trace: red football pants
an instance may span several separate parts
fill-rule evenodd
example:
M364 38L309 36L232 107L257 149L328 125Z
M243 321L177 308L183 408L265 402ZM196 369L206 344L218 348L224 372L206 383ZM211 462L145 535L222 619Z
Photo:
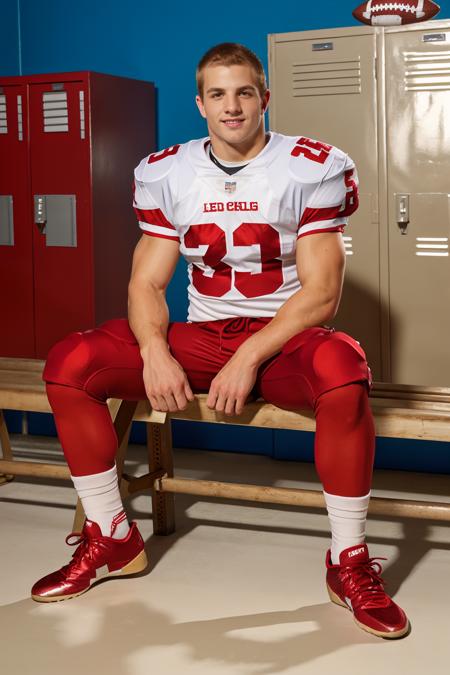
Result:
M259 369L253 394L282 408L294 410L308 408L314 410L316 419L315 452L316 467L325 490L333 495L362 496L370 491L375 441L374 425L368 401L371 377L364 353L358 343L345 333L322 327L312 327L289 339L279 354L265 362ZM93 330L72 333L53 347L49 354L43 375L61 443L72 475L87 475L102 472L112 467L117 449L117 439L105 400L112 397L133 400L145 400L146 396L142 375L143 365L137 342L126 319L115 319ZM168 331L168 342L172 354L185 371L194 392L208 391L211 381L244 341L267 324L270 319L236 318L235 319L192 323L170 323Z

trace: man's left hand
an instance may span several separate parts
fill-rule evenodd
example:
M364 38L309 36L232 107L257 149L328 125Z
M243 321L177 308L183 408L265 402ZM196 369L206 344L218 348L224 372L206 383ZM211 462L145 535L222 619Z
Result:
M243 353L238 350L222 369L218 373L211 383L207 401L207 405L210 409L214 409L219 412L224 412L227 416L240 415L248 397L256 381L258 366L250 362L248 358Z

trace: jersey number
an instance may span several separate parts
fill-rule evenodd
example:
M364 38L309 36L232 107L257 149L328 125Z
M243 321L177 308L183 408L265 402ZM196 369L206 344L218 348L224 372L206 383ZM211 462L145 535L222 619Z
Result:
M153 163L161 160L169 156L175 155L178 151L180 147L180 144L164 149L160 152L149 155L148 163Z
M281 254L281 248L279 234L272 226L266 223L247 223L243 222L233 233L233 246L249 246L257 243L260 247L260 259L262 271L257 273L235 271L235 287L247 298L256 297L273 293L283 284L282 260L277 259ZM203 263L213 270L212 274L203 272L194 262L193 266L192 283L200 293L215 297L221 297L232 289L232 267L222 261L227 253L225 232L214 223L205 223L191 226L185 235L184 240L186 248L197 248L206 244L208 248L202 258Z
M291 156L298 157L301 153L307 158L320 164L324 164L331 150L332 146L326 144L319 141L315 141L301 136L296 143L296 145L291 152Z

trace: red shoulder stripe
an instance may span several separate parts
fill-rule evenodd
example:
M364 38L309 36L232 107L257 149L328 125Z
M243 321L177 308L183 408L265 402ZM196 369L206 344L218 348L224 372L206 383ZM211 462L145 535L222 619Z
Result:
M300 220L299 227L312 222L317 222L327 220L331 220L337 217L344 215L344 211L340 212L341 205L337 206L324 208L311 208L307 207L304 211Z
M134 207L135 212L139 220L147 223L153 225L164 227L175 230L175 227L169 222L160 209L142 209Z

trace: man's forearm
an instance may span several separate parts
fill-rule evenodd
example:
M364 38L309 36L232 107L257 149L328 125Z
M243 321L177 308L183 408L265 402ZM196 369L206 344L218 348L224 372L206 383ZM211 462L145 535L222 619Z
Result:
M128 318L130 326L139 344L141 354L144 361L151 352L168 349L167 340L167 332L169 320L169 314L164 291L151 285L144 285L140 283L130 284L128 290Z
M239 349L253 364L258 366L275 354L279 352L285 343L296 334L313 326L319 326L333 318L337 310L338 304L335 297L330 297L327 293L304 287L291 296L280 308L270 323L243 343Z

